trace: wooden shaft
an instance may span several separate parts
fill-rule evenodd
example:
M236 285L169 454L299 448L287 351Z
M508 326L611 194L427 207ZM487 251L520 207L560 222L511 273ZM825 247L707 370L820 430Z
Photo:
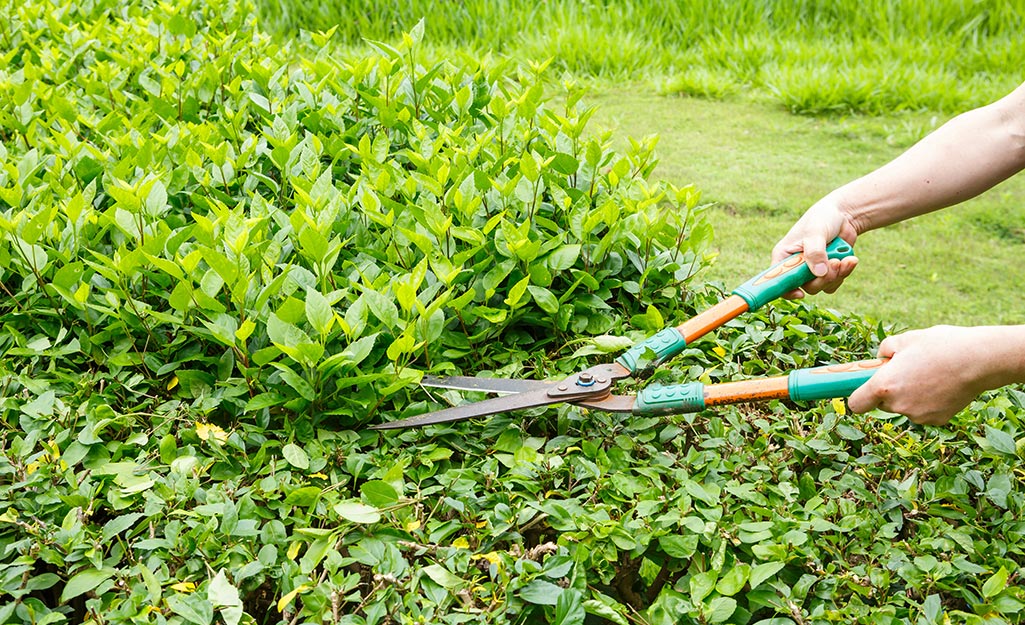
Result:
M688 345L693 341L733 319L748 310L749 306L744 299L736 295L732 295L707 310L693 317L677 327L678 332L682 335Z
M773 399L783 399L789 397L788 376L773 377L712 385L706 385L704 389L705 403L707 407L719 405L739 403L751 401L763 401Z

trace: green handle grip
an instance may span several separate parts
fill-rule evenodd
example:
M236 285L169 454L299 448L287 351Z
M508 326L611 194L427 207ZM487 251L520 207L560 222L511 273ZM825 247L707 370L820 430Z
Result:
M707 407L736 403L788 398L797 401L808 401L841 397L847 397L863 384L885 363L886 359L876 359L798 370L784 377L766 378L712 385L707 385L697 382L663 386L653 386L643 389L637 394L632 412L637 415L677 414L702 411Z
M655 366L681 352L687 345L686 339L677 328L667 328L633 346L617 358L616 362L624 367L633 374L638 372L642 368L640 364L643 357L649 349L654 353L654 358L650 365Z
M680 353L688 343L714 328L719 327L745 310L753 310L805 284L814 277L804 260L803 254L796 254L769 268L735 289L732 293L739 298L732 302L728 299L675 328L667 328L632 347L621 355L616 361L634 375L642 369L643 356L650 350L655 355L650 364L654 366ZM828 258L844 258L853 255L853 247L838 236L827 247Z
M814 276L805 262L803 253L798 253L787 258L759 274L732 292L746 301L750 310L755 310L812 280ZM829 259L841 259L853 255L853 247L838 236L826 248Z
M635 401L632 413L638 415L677 414L703 411L706 406L704 395L705 385L699 382L672 385L647 387L638 392Z
M875 359L794 371L788 375L788 389L791 399L798 401L807 401L849 396L869 379L886 360Z

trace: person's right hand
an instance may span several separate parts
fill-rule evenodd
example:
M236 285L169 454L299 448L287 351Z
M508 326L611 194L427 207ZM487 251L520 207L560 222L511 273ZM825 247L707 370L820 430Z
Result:
M773 249L772 260L774 264L796 253L803 252L807 264L815 278L799 289L784 295L790 299L800 299L805 293L812 294L822 291L833 293L854 270L858 262L857 256L852 256L842 259L829 259L826 250L828 243L838 236L853 245L859 233L854 223L842 210L836 201L827 196L812 206L792 227Z

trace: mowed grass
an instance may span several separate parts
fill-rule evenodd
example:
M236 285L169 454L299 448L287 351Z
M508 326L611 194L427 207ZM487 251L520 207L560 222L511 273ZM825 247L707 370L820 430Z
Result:
M650 89L625 87L593 92L585 101L597 107L595 125L615 130L615 138L658 134L660 163L653 175L678 183L694 183L712 205L708 214L714 226L717 260L706 277L731 289L768 265L771 248L808 206L832 189L887 162L946 119L926 112L887 116L816 118L795 116L774 105L748 101L716 101L655 95ZM1021 322L1021 295L1017 288L1024 283L1025 176L1020 176L967 203L861 236L855 247L861 265L836 294L815 296L815 303L838 310L855 312L887 325L905 328L924 327L940 323L967 325Z
M425 17L425 36L420 58L506 58L515 63L550 63L553 82L566 78L590 86L598 122L616 128L615 138L659 134L661 163L655 175L677 183L694 183L714 205L710 210L719 258L708 275L731 288L765 266L772 246L808 206L830 190L885 163L950 116L999 97L1024 80L1025 52L1020 33L1025 25L1025 0L841 0L825 3L808 0L695 0L677 3L629 0L582 3L571 0L464 0L460 2L369 3L347 0L312 3L258 1L264 26L287 37L299 30L333 30L339 54L360 56L365 39L395 41ZM858 313L896 327L921 327L939 323L969 324L1021 322L1016 286L1023 283L1024 175L964 205L865 235L855 246L862 265L838 294L817 298L822 305Z

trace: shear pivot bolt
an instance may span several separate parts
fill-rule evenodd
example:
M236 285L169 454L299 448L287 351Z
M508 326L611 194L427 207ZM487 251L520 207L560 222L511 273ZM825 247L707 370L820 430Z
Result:
M577 385L582 386L589 386L593 385L595 381L594 377L591 373L585 372L578 375Z

